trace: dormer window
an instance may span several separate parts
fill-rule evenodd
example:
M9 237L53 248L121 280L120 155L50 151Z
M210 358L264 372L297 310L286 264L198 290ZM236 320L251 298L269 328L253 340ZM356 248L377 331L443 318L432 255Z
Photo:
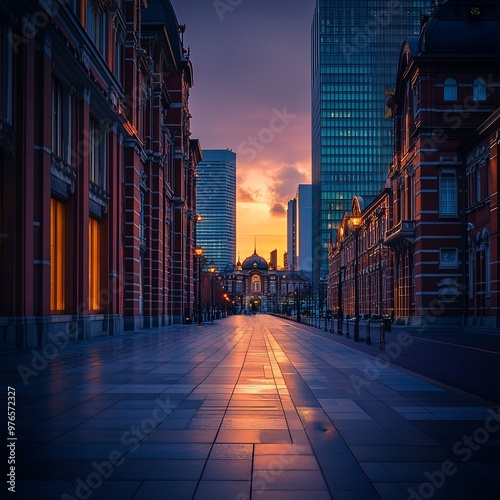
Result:
M453 78L447 78L444 83L444 100L447 101L456 101L457 99L457 83L455 79Z
M476 101L486 101L486 84L483 78L479 77L474 80L473 87L473 100Z

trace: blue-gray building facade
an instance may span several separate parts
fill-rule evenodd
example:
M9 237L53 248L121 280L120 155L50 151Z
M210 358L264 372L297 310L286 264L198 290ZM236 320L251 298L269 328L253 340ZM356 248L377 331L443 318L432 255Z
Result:
M432 0L317 0L312 26L312 174L313 196L313 265L314 279L324 278L328 273L327 252L333 228L338 227L344 213L349 210L353 195L376 196L384 184L393 151L393 124L386 117L385 100L387 91L394 88L399 54L405 38L419 33L421 15L431 11Z
M196 186L196 212L201 218L196 227L196 245L203 248L206 262L210 264L214 264L218 271L222 272L233 265L236 260L236 154L229 149L221 150L208 149L202 151L202 160L198 165L196 171L198 176Z
M297 250L297 264L298 270L302 271L309 275L312 270L313 257L312 252L312 185L308 184L299 184L296 196L297 204L297 219L296 226L297 240L296 244Z

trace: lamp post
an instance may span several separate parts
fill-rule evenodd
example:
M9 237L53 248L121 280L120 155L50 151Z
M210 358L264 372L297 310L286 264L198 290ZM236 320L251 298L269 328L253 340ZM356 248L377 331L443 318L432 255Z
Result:
M204 251L202 247L195 247L195 255L197 259L197 305L198 321L198 325L202 324L201 300L201 261Z
M361 219L358 215L354 217L351 217L351 222L354 228L355 234L355 255L354 278L354 302L355 300L354 308L355 320L354 325L353 340L358 343L359 339L359 296L358 277L359 257L358 253L359 239L359 228L361 223Z
M338 333L342 335L343 311L343 282L345 274L346 266L339 266L338 293Z
M214 317L214 275L216 271L216 269L214 265L213 264L209 267L209 271L211 275L211 323L213 323Z

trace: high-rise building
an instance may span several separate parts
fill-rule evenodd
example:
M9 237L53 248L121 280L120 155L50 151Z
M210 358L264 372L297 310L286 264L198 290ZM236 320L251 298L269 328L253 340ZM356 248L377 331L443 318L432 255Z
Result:
M312 271L312 263L313 259L312 248L312 186L309 184L302 184L298 186L296 197L297 207L296 235L297 263L297 269L301 271L308 272Z
M288 256L286 268L292 270L296 270L296 257L297 253L296 246L296 230L297 210L297 206L296 199L288 200L287 209L287 256Z
M312 172L313 194L313 246L318 249L313 264L315 281L328 274L327 255L332 229L339 226L343 213L349 210L353 195L375 196L381 189L392 157L393 125L385 116L385 93L394 87L398 58L403 41L408 37L419 33L422 14L430 11L432 0L407 0L399 2L390 2L386 0L317 0L312 26Z
M218 271L223 271L229 266L233 266L236 259L236 154L227 148L226 150L202 150L203 159L198 165L196 171L198 175L196 188L197 214L201 216L201 221L197 223L196 234L196 244L204 249L204 256L209 263L213 263Z

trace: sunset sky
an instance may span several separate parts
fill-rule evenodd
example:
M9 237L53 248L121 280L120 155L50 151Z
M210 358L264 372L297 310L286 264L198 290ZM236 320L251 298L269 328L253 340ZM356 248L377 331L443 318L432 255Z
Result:
M278 265L283 264L283 254L286 250L286 205L295 195L298 183L310 183L311 156L310 149L310 28L316 0L172 0L179 24L187 24L183 43L190 47L194 73L194 86L190 95L190 104L192 137L200 140L203 149L232 149L237 155L237 251L242 260L253 253L255 236L259 254L268 260L272 249L278 248Z

